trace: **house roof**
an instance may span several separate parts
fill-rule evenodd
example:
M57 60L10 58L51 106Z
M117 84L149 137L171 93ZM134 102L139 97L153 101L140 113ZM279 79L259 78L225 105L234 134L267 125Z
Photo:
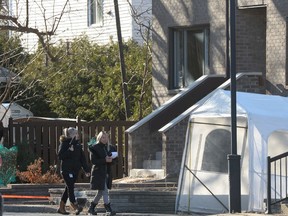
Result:
M7 83L7 81L12 79L13 78L17 77L17 74L13 72L12 72L6 68L0 66L0 82L3 83Z

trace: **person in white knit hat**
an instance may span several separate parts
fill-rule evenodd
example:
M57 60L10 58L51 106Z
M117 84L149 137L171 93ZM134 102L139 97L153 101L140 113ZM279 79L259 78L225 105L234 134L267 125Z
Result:
M60 206L57 211L58 213L67 215L70 212L66 212L65 206L68 199L69 198L70 203L75 212L77 216L84 208L80 207L76 201L74 190L75 183L78 177L78 173L82 167L87 177L90 177L90 170L87 164L83 149L81 144L79 141L79 136L78 131L75 127L70 127L63 130L63 135L60 136L60 144L58 154L58 158L60 159L61 163L60 167L62 176L64 180L65 184L65 189L61 197Z

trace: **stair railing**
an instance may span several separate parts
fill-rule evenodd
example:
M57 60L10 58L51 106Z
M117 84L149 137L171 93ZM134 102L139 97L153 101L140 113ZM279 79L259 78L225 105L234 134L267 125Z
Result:
M288 199L288 161L287 156L288 158L288 152L287 152L274 157L267 156L267 209L266 213L271 215L271 211L272 205L274 205ZM273 191L273 195L272 192L272 186L274 187ZM272 184L272 180L274 180L273 185Z

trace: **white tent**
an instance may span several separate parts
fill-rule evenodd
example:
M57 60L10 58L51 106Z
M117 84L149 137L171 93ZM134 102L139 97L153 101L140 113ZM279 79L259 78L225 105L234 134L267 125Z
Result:
M227 212L229 207L229 183L227 155L231 153L231 92L219 89L204 101L200 101L200 105L196 110L192 111L187 129L186 140L179 179L177 196L176 201L176 212L191 212L214 213ZM266 207L264 201L267 197L266 187L267 175L267 156L274 156L288 151L288 98L284 97L249 93L237 92L237 154L241 156L240 167L241 165L241 207L242 211L249 211L264 212Z
M14 119L21 118L25 118L33 116L33 113L25 108L16 103L2 103L0 107L0 119L2 119L3 118L2 122L4 127L8 127L10 117ZM4 118L3 117L3 115L5 115ZM6 111L6 115L5 113Z

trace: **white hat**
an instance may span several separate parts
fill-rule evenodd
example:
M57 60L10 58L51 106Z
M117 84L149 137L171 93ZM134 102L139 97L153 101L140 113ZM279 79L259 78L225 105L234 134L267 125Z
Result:
M68 127L70 128L65 128L63 131L65 136L69 138L73 138L78 134L78 130L77 129L73 127Z

